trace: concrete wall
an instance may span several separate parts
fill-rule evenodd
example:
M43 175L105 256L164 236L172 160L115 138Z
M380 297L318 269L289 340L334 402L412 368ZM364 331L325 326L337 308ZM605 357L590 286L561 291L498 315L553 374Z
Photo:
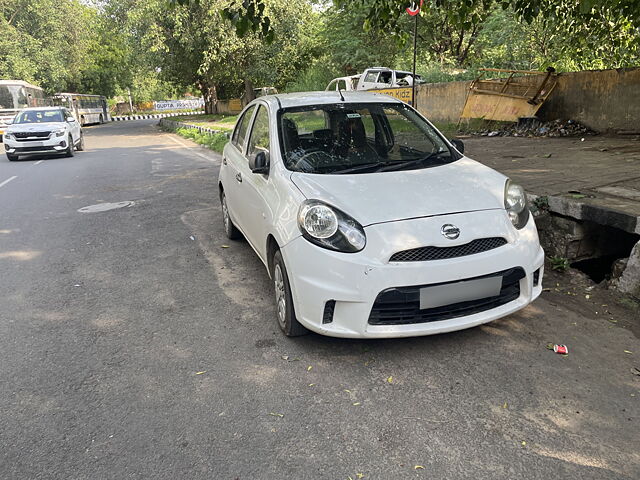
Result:
M464 106L471 81L460 81L456 82L451 82L427 84L418 86L416 95L417 97L418 110L430 120L436 122L457 123Z
M598 131L619 130L638 130L640 126L640 68L611 70L574 72L564 73L559 76L558 83L548 100L541 108L538 115L542 119L546 120L561 119L574 119Z
M545 121L559 119L571 119L576 120L597 131L636 130L640 128L640 68L560 73L556 87L538 113L539 117ZM471 82L467 81L428 84L417 87L418 109L429 119L436 122L457 122L464 107L468 90Z

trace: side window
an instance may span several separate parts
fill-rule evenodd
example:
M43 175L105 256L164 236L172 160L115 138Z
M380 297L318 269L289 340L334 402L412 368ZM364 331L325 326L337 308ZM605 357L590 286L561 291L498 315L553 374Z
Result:
M251 106L243 115L237 124L232 138L232 142L236 147L242 151L246 137L247 132L248 128L255 106Z
M366 75L364 81L364 82L371 83L375 83L377 80L379 72L377 71L369 71Z
M266 106L260 105L256 117L252 130L248 150L248 155L254 155L260 151L268 151L270 147L269 136L269 117Z
M380 77L378 81L378 83L389 84L391 83L392 77L392 72L388 71L384 72L381 72Z

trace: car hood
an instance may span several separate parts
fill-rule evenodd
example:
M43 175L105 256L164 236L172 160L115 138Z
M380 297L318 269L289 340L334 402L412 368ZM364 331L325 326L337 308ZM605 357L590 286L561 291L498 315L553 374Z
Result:
M293 173L290 178L306 198L323 201L343 211L365 226L378 223L463 212L504 208L504 188L507 177L475 161L465 157L450 164L417 170L343 175Z
M65 128L65 122L48 122L46 123L36 123L14 124L9 125L6 130L8 132L34 132L51 131L60 129Z

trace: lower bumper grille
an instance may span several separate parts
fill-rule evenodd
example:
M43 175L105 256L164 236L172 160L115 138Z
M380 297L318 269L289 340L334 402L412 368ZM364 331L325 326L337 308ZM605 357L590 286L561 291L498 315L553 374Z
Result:
M392 288L385 290L378 295L371 311L368 323L372 325L398 325L424 323L446 320L470 315L493 309L515 300L520 296L520 280L526 276L523 269L519 267L478 277L459 280L462 281L493 277L502 276L502 287L498 296L468 301L427 309L420 309L420 292L421 288L439 285L451 285L453 289L458 281L416 286Z
M52 146L48 146L28 147L16 147L15 149L15 153L19 153L42 152L55 152L60 151L55 149L53 145ZM55 146L59 146L61 145L57 145Z

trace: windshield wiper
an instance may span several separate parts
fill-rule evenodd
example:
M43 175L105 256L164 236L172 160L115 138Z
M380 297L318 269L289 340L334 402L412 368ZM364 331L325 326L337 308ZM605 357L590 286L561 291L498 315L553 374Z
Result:
M429 154L425 157L420 158L404 162L393 162L389 165L385 166L377 171L379 172L392 171L396 171L420 165L428 161L439 157L443 154L450 153L447 151L440 151Z
M376 169L382 166L390 165L390 164L395 162L372 162L370 163L362 164L351 167L345 169L337 170L329 172L335 174L344 174L355 173L372 169Z

